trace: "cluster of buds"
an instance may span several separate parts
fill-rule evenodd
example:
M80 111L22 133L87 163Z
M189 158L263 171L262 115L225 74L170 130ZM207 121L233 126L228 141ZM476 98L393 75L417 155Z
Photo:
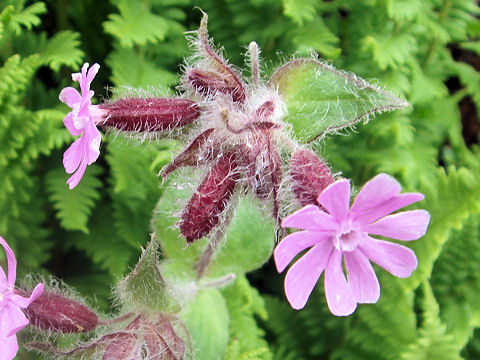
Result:
M205 13L199 29L190 39L196 52L181 79L181 97L171 98L123 98L98 105L91 105L90 100L92 93L87 87L93 78L85 63L81 74L74 74L73 78L78 80L82 86L82 95L66 96L75 92L71 87L63 90L60 99L73 108L65 120L65 125L72 130L72 124L89 122L99 127L133 133L156 133L171 134L171 130L182 128L186 138L187 145L162 172L163 179L181 167L203 167L207 169L206 175L183 210L179 224L180 231L189 243L209 235L213 229L218 226L235 192L249 190L259 199L270 204L273 218L280 224L281 216L280 192L282 183L291 178L294 192L300 204L312 203L324 187L334 181L326 164L311 151L301 149L290 136L282 120L285 113L285 105L275 88L261 82L259 75L258 46L251 42L249 49L249 59L251 66L251 79L243 79L231 65L212 47L207 31L207 17ZM68 173L78 170L83 174L84 169L80 160L71 165L69 149L65 155L64 163ZM89 159L94 143L81 149L76 158ZM291 153L291 177L285 176L285 168L289 164L281 158ZM79 183L77 178L68 181L72 187ZM99 65L95 65L91 68L96 71ZM88 136L86 130L81 137Z
M181 322L174 315L157 313L156 314L128 313L115 319L102 321L94 310L67 295L46 291L35 300L24 312L32 327L45 331L50 335L55 334L74 334L99 332L99 327L108 327L107 333L85 344L69 350L61 350L56 348L49 342L30 342L25 345L27 349L36 351L40 353L69 358L77 358L82 357L94 359L111 360L126 359L173 360L184 359L186 354L191 353L190 345L187 332ZM22 291L21 295L28 295Z
M288 300L295 309L302 308L321 274L325 269L325 283L328 305L334 315L348 315L354 311L358 303L370 303L378 301L379 285L370 260L398 277L408 277L417 265L417 258L409 248L370 237L376 235L407 241L419 239L425 233L430 219L428 212L423 210L392 213L423 198L420 193L400 194L400 184L386 174L380 174L366 184L351 207L351 191L349 179L335 179L328 165L315 153L297 141L306 132L303 141L307 143L327 132L351 126L375 112L404 108L407 103L358 78L339 71L314 59L300 59L292 61L279 68L267 82L260 79L258 46L253 41L248 47L248 62L251 66L251 77L247 80L213 48L207 32L207 17L204 13L200 27L189 39L196 53L187 63L179 88L181 96L173 98L124 98L98 105L91 105L92 92L88 88L99 65L88 71L88 64L84 65L81 74L74 74L72 79L80 81L82 94L70 87L61 92L60 99L73 109L64 120L72 135L82 136L65 152L64 163L67 173L76 172L68 182L72 188L77 185L87 165L93 162L98 155L99 139L96 126L132 133L161 133L164 137L173 134L183 136L186 146L160 173L164 179L182 167L202 168L206 174L180 215L179 228L188 243L213 234L222 234L229 218L228 208L235 195L249 192L262 202L269 205L273 218L279 226L304 230L289 235L280 242L274 253L277 268L281 273L301 251L311 248L287 273L285 287ZM197 265L197 277L203 276L215 241L211 241ZM293 197L299 210L283 219L287 205ZM311 98L310 89L327 105L321 110L315 101L305 104ZM137 343L133 335L122 335L122 347L127 343ZM130 324L145 329L152 327L140 319ZM325 117L316 123L309 117L321 112ZM323 89L329 81L334 83L333 90ZM301 119L292 120L288 111ZM349 276L346 280L343 263Z

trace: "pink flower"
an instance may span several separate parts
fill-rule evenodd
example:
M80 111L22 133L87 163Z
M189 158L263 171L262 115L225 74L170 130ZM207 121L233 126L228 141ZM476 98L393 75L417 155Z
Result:
M66 172L70 174L75 173L68 180L69 188L72 189L77 186L83 176L87 166L95 162L99 155L99 150L101 138L101 134L96 127L96 119L101 116L102 110L91 104L91 99L95 93L90 88L90 84L97 73L100 66L95 64L87 71L89 64L85 63L82 68L81 73L72 73L72 80L80 82L81 94L75 89L71 87L64 88L59 95L60 100L73 109L68 113L64 120L65 126L73 136L80 136L67 150L64 154L63 162Z
M29 322L25 316L21 309L27 307L40 296L43 291L44 285L40 283L35 288L29 298L23 297L15 293L14 288L16 277L16 259L12 250L4 239L0 236L0 243L4 248L7 256L8 270L8 279L1 267L0 268L0 360L10 360L14 358L18 350L18 345L16 337L16 333L25 327Z
M364 185L350 209L350 184L348 180L339 180L330 185L319 195L317 202L329 212L322 211L317 205L307 205L284 219L282 223L282 227L291 227L305 230L290 234L279 243L274 252L274 257L278 272L282 272L287 266L301 251L310 248L288 271L285 280L285 292L288 300L293 308L300 309L304 307L313 289L321 274L325 270L324 282L326 297L329 309L334 315L341 316L351 315L356 308L357 303L376 303L380 295L379 283L370 261L375 263L397 277L408 277L417 266L417 258L411 249L395 243L375 239L369 235L377 235L405 241L416 240L424 235L429 224L430 216L426 210L414 210L388 215L394 211L423 199L425 195L418 193L410 193L400 194L401 186L395 179L385 174L379 174ZM344 274L342 259L348 276L348 281Z

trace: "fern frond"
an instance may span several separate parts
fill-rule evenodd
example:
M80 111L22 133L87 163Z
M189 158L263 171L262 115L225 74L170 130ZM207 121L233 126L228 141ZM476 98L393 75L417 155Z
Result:
M80 43L80 34L70 31L60 31L49 39L44 49L40 52L42 63L48 65L53 71L58 71L62 65L66 65L72 68L78 68L84 55L83 51L79 49Z
M46 187L49 194L49 198L57 212L56 216L60 221L61 226L67 230L78 230L88 234L89 230L87 225L90 214L95 203L101 197L97 189L103 184L97 178L103 170L99 167L94 165L88 168L85 173L79 186L73 191L68 189L66 182L68 175L61 169L56 169L52 170L47 174L46 181Z
M315 5L319 3L314 0L282 0L284 9L284 14L291 18L300 25L303 25L304 21L308 22L313 20L316 12Z
M254 316L256 315L266 319L266 311L262 299L256 290L250 285L245 277L238 277L235 282L223 290L230 316L230 338L238 341L238 359L244 360L249 359L268 360L272 359L272 355L264 338L264 332L258 325ZM235 348L237 345L231 345Z
M42 2L36 2L26 8L23 8L23 4L17 2L17 8L12 5L5 8L0 15L0 21L4 22L13 33L20 34L22 26L23 27L29 30L36 26L40 25L41 20L38 16L46 12L46 5Z
M146 3L134 0L118 0L114 2L121 14L109 14L109 20L104 23L104 27L105 31L115 37L124 48L131 48L135 45L139 45L143 46L149 43L153 44L164 39L168 31L168 25L165 19L157 15L153 14Z
M429 284L426 282L422 283L423 297L421 306L423 314L423 323L421 327L417 338L414 343L408 345L407 350L402 353L399 358L403 360L435 359L438 360L461 360L460 352L461 348L452 335L448 334L445 326L440 319L439 314L439 306L436 300Z

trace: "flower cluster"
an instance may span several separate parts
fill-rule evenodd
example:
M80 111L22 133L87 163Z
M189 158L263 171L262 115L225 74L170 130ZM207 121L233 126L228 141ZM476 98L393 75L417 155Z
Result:
M371 237L375 235L405 241L416 240L425 234L431 216L424 210L414 210L390 214L424 198L418 193L401 194L400 184L387 174L381 174L366 183L350 207L350 182L344 179L336 180L329 167L315 152L298 143L291 133L291 124L285 121L288 102L279 89L294 77L285 65L267 82L262 82L259 73L259 51L254 41L250 44L248 53L252 76L247 80L213 48L207 32L207 17L205 13L199 29L190 39L195 53L186 66L179 88L180 96L171 98L150 97L144 98L126 97L96 105L91 104L93 93L89 87L100 66L84 64L81 73L72 74L72 78L80 83L81 93L69 86L60 93L60 100L72 108L64 120L65 125L72 135L80 136L63 155L66 172L75 174L67 181L71 189L78 184L87 166L98 158L101 135L96 126L131 133L160 133L164 136L174 135L184 140L187 146L161 171L164 179L181 167L203 168L205 175L181 213L178 228L188 244L213 233L214 229L222 226L222 220L235 193L251 193L269 206L274 220L284 228L295 228L303 230L286 236L275 249L274 258L278 271L282 272L297 255L309 249L288 271L285 280L286 297L294 309L303 308L320 276L324 273L325 291L329 308L333 314L341 316L352 314L358 303L376 303L380 294L380 287L371 261L398 277L408 277L417 266L417 260L413 251L407 247ZM380 91L364 82L324 66L321 70L363 89L368 87L371 92ZM354 124L345 120L324 129L339 129ZM291 206L303 207L282 220ZM307 66L320 64L314 61L295 62ZM406 104L395 97L393 101L399 108ZM365 112L397 108L387 106ZM134 335L123 336L132 340Z
M41 283L37 285L28 297L24 297L18 294L15 288L16 274L16 267L17 263L13 251L2 237L0 237L0 243L4 249L6 254L8 267L8 276L0 266L0 356L0 360L11 360L16 356L18 349L18 345L16 333L25 327L29 322L22 311L38 298L42 294L44 286Z

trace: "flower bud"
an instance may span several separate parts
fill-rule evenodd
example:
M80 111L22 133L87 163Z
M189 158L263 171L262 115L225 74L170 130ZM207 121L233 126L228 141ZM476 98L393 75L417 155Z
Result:
M234 102L243 102L245 99L245 92L242 85L237 78L233 76L233 72L227 71L228 66L219 60L217 61L225 68L223 72L224 74L212 71L206 71L198 69L189 69L186 74L187 84L192 87L198 92L205 96L213 95L218 92L226 94L230 94Z
M176 360L183 359L185 354L185 341L177 334L168 318L161 317L156 321L145 321L144 334L143 335L149 359L168 360Z
M98 323L98 317L96 313L86 306L74 300L59 294L44 291L42 295L35 300L29 307L23 310L30 323L36 327L54 332L67 333L74 333L87 332L95 329Z
M199 109L196 103L190 100L179 98L125 98L112 102L99 105L100 109L104 110L104 115L102 120L100 120L98 125L104 127L112 127L124 131L147 132L155 132L162 131L184 126L189 124L199 117L200 113Z
M221 156L200 185L187 205L182 215L180 226L181 233L186 237L187 242L192 242L208 234L217 224L221 214L234 191L235 185L238 180L239 175L236 170L238 166L237 160L235 154L230 151Z
M290 162L290 172L293 190L294 193L297 199L301 204L303 206L310 204L316 204L316 200L322 191L329 185L335 181L328 166L323 161L318 158L316 154L309 150L298 150L292 156Z
M212 159L216 155L214 151L202 151L203 146L209 141L214 129L210 128L202 133L194 139L192 143L171 162L162 172L162 177L165 178L172 172L178 168L184 166L195 166L201 163Z

